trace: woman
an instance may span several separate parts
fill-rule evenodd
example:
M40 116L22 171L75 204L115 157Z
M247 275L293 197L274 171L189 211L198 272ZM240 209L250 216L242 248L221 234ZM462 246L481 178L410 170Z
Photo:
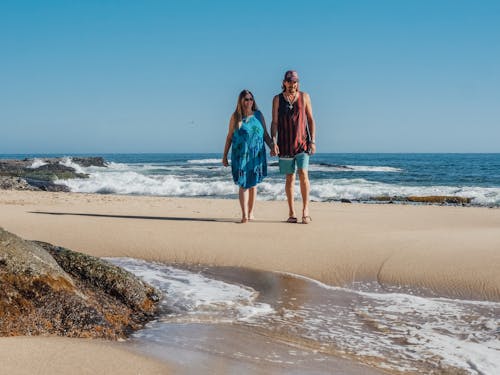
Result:
M242 216L241 223L246 223L254 218L254 208L256 196L256 185L262 181L267 174L267 165L264 141L272 150L272 141L267 131L265 121L263 116L256 104L252 93L247 90L243 90L239 95L236 108L230 119L228 132L225 145L222 162L224 166L230 166L227 158L229 150L232 145L231 161L232 173L235 184L239 185L239 199L242 212Z

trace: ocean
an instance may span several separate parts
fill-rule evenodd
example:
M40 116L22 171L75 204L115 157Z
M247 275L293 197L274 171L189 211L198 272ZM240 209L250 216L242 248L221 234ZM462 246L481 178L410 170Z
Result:
M500 207L500 154L332 154L320 153L310 158L311 201L337 201L346 200L358 202L401 202L410 197L449 196L467 198L468 204L475 206ZM161 154L97 154L77 156L102 156L108 164L107 168L90 167L83 168L71 162L70 155L55 154L47 155L32 154L0 155L0 158L36 158L34 163L41 164L40 158L68 156L67 164L75 167L81 172L89 174L91 178L57 181L76 192L111 194L150 195L176 197L194 197L237 198L238 188L232 181L230 168L222 167L220 153L202 154L198 153L184 154L165 153ZM258 187L258 200L285 200L284 177L278 173L277 158L268 157L268 176ZM296 189L297 198L300 192Z

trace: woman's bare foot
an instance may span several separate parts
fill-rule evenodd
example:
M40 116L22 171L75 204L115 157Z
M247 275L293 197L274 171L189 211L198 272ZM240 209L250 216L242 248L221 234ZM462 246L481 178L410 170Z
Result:
M240 222L241 223L246 223L250 220L247 218L242 218Z

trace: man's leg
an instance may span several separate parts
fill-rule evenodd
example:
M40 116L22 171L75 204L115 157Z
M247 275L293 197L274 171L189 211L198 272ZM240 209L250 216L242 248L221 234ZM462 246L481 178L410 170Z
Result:
M295 173L291 173L293 174L287 174L286 177L286 181L285 190L287 198L287 200L289 208L289 217L295 217L294 202L294 193L295 177Z
M299 176L301 193L302 197L303 206L302 217L304 218L309 217L309 200L310 188L310 184L308 176L308 170L306 169L299 169L298 172Z
M297 222L295 214L294 205L294 193L295 175L296 167L295 158L279 158L279 165L280 173L285 174L286 178L285 191L289 208L289 217L288 222Z
M309 158L309 154L305 153L301 153L296 156L300 185L302 200L303 204L302 217L302 222L306 224L310 222L309 209L310 183L308 175Z

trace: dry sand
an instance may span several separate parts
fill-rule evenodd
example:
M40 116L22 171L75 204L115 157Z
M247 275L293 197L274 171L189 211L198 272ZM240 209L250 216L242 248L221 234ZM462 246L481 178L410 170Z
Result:
M44 241L97 256L126 256L159 261L248 267L266 270L296 273L335 285L344 285L354 281L377 281L384 285L405 285L428 289L445 296L500 301L500 210L487 208L323 203L313 203L311 209L313 221L310 225L286 224L287 208L285 202L257 202L257 221L246 224L237 224L240 212L238 202L233 200L192 199L10 191L0 191L0 226L24 238ZM5 339L0 339L0 345L5 345Z
M121 343L112 343L99 340L74 339L55 337L12 337L0 339L0 373L12 375L54 375L58 374L85 375L103 375L107 374L136 375L141 374L156 375L175 374L164 363L140 356L122 347Z

